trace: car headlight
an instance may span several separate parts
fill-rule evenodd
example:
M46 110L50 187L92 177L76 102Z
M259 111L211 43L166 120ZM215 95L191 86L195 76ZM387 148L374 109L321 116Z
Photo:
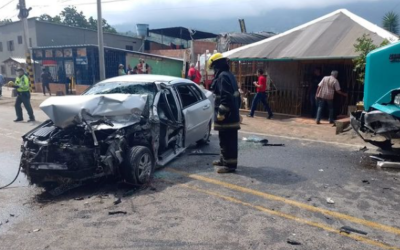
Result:
M394 104L400 106L400 94L397 94L394 99Z

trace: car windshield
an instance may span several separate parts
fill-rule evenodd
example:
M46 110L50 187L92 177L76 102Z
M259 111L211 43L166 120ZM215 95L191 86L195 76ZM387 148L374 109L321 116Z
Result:
M155 95L157 91L157 88L155 83L132 82L108 82L106 83L98 83L94 85L85 92L84 91L83 95L87 95L110 94L149 94L150 104L152 104Z

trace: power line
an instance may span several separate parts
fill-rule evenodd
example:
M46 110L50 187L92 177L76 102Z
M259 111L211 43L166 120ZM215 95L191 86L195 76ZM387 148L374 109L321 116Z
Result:
M0 10L4 8L14 1L16 0L12 0L8 2L4 5L0 7Z

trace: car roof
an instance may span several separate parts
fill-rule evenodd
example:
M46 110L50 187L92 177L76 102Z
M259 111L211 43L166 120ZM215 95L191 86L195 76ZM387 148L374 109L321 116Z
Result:
M103 81L100 83L117 82L115 81L122 82L136 82L147 83L162 82L167 84L171 84L171 85L179 83L191 83L193 82L187 79L176 77L163 75L145 74L136 74L134 75L127 75L110 78Z

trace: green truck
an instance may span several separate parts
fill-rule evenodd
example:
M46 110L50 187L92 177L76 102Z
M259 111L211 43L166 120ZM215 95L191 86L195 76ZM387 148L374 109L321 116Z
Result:
M385 150L392 150L393 140L400 140L400 42L398 42L375 50L368 54L367 58L365 79L364 86L364 111L356 111L351 114L351 126L363 140Z

